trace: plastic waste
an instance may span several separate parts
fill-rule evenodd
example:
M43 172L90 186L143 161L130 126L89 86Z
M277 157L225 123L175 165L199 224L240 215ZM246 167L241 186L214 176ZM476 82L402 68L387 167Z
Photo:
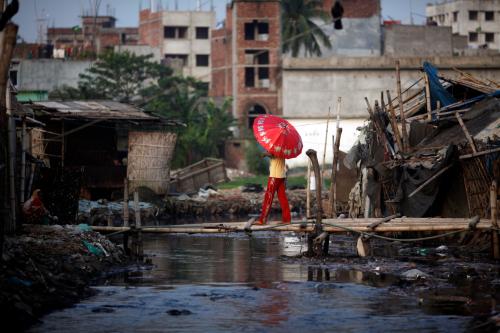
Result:
M93 231L92 230L91 226L88 225L88 224L79 224L77 228L83 232Z
M407 271L402 273L401 276L403 279L410 280L416 280L422 278L424 279L429 277L428 274L425 273L417 269L411 269Z
M95 246L89 242L88 242L84 240L83 239L82 243L86 246L88 251L93 254L97 256L100 256L104 254L102 250L102 249L99 248Z
M28 287L32 286L33 283L30 281L21 279L14 276L15 277L9 277L7 280L8 283L15 285Z

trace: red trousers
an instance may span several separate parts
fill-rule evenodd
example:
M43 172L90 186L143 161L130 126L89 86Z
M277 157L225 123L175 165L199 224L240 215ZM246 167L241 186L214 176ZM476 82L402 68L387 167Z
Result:
M282 221L286 223L291 221L291 217L289 205L285 190L285 178L277 178L269 177L267 187L262 206L262 212L258 220L262 223L266 223L266 221L270 211L274 197L275 192L277 192L282 212Z

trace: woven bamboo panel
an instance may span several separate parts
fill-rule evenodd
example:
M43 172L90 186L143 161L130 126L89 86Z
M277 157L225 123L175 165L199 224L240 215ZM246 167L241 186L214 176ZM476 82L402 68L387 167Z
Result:
M465 188L466 190L470 216L474 216L477 215L483 218L489 218L489 210L490 196L489 187L491 183L491 180L486 171L486 168L482 159L477 157L472 159L464 161L461 163L463 171Z
M167 132L150 132L130 131L129 136L128 162L127 175L129 182L129 190L133 192L136 187L144 186L149 188L158 194L166 194L168 190L170 178L170 164L175 147L176 139L176 134Z

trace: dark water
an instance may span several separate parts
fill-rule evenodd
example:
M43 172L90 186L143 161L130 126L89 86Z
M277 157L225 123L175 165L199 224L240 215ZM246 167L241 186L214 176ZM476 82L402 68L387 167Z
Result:
M440 304L423 302L417 293L405 291L398 276L378 272L377 262L373 263L373 269L356 269L345 264L349 259L334 264L296 257L304 248L303 241L291 234L286 236L272 233L260 233L250 237L243 234L221 235L166 235L147 238L144 246L146 254L152 257L154 268L127 273L123 276L103 281L95 287L97 295L83 301L71 308L55 312L42 318L43 323L32 328L33 332L326 332L458 332L471 331L480 326L463 301L446 300ZM353 243L342 245L352 251Z

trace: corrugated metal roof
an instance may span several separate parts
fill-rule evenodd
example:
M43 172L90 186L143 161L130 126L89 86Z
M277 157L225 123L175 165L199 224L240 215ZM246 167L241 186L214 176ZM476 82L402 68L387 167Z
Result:
M138 120L152 121L153 120L159 120L159 118L149 115L134 106L109 100L98 100L90 101L36 101L29 105L34 111L43 111L45 115L48 115L52 117L65 118L95 119Z

